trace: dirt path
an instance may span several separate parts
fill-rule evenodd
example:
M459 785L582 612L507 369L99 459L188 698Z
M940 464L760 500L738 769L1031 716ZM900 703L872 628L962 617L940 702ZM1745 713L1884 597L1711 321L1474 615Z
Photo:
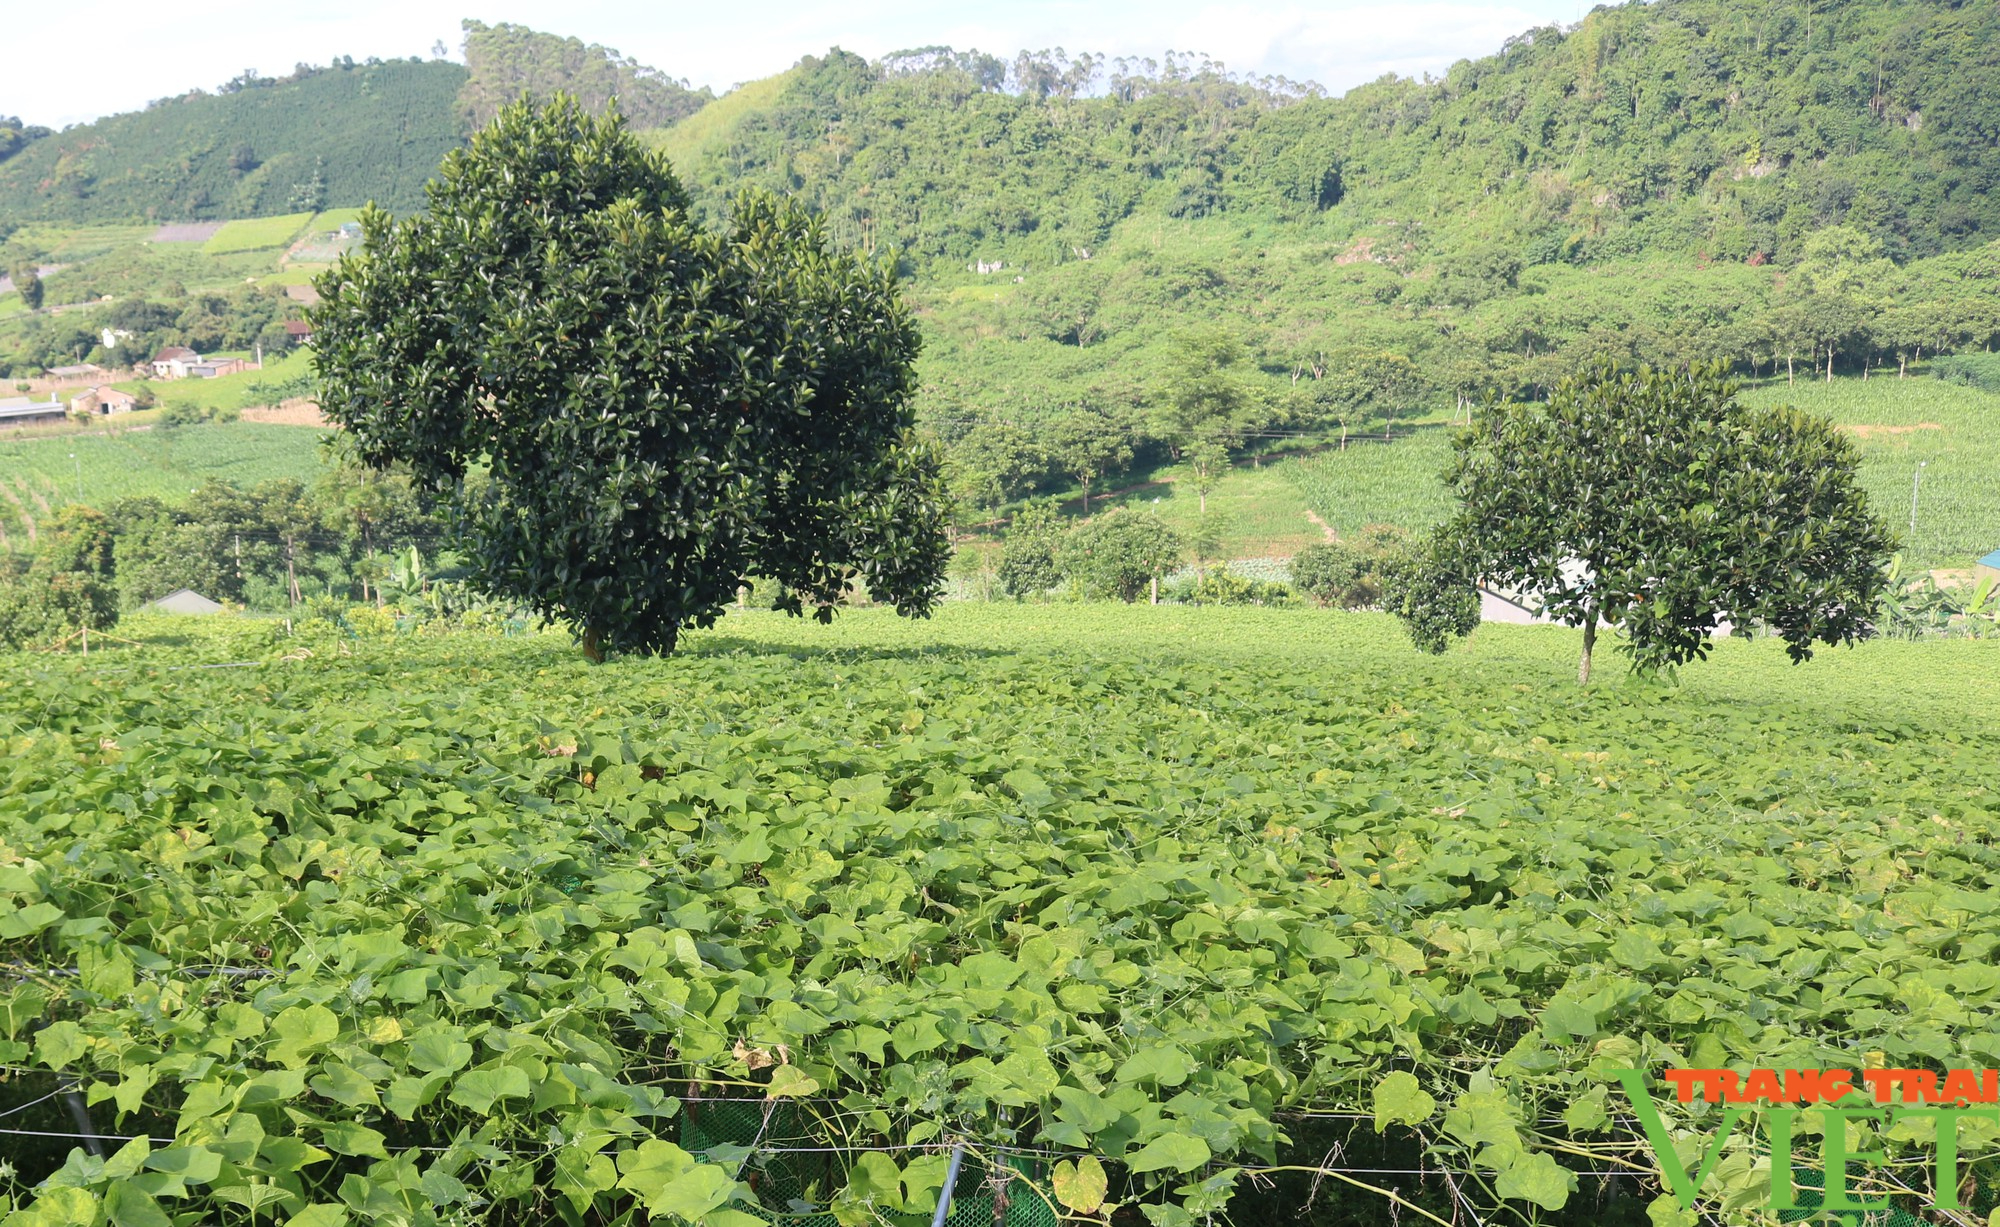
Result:
M1339 537L1335 530L1328 524L1314 511L1307 509L1304 513L1305 518L1320 529L1323 533L1327 542L1332 543L1338 543Z

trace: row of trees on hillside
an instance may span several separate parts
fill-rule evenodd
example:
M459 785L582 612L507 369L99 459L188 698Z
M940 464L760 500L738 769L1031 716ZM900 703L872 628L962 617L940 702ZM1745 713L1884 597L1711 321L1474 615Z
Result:
M0 216L19 221L116 222L239 218L309 211L370 201L401 210L420 207L422 184L444 153L465 140L453 101L467 74L456 64L415 59L359 62L345 58L323 68L301 65L284 79L247 71L215 93L195 91L27 142L0 163Z
M423 499L405 468L373 469L359 464L349 447L336 443L328 469L314 483L274 479L249 488L212 481L173 503L150 497L120 499L98 508L69 504L41 525L32 555L0 554L0 646L46 646L86 626L94 631L110 629L122 613L185 587L214 600L271 611L291 611L308 602L377 602L439 578L452 578L434 562L449 546L448 512Z
M122 499L103 508L115 540L117 591L122 607L131 608L183 587L214 599L262 609L287 609L312 596L371 602L379 597L385 580L413 548L432 556L448 545L448 525L443 512L425 505L406 472L377 473L348 458L310 485L292 480L272 480L247 488L214 481L174 504L151 498Z
M1792 269L1650 270L1639 268L1518 274L1514 294L1465 307L1440 307L1412 294L1421 279L1366 264L1328 272L1303 267L1295 280L1238 252L1188 267L1117 252L1030 277L1013 300L999 309L942 295L923 295L938 344L926 361L925 418L950 445L957 491L967 509L989 508L1055 483L1093 486L1137 457L1184 460L1200 487L1228 452L1302 431L1338 435L1388 427L1399 415L1464 408L1467 401L1539 399L1572 371L1599 365L1664 369L1724 359L1741 375L1798 379L1905 376L1923 359L2000 344L2000 242L1898 268L1869 235L1834 226L1814 237ZM1167 330L1160 319L1222 314L1229 299L1172 288L1205 280L1265 305L1262 319Z
M743 182L801 193L828 216L837 238L953 263L1002 255L1038 268L1101 244L1119 222L1150 210L1181 219L1223 214L1252 221L1324 219L1331 238L1414 244L1420 257L1477 247L1591 266L1651 254L1793 264L1812 233L1843 223L1870 235L1900 262L2000 238L2000 153L1992 144L2000 67L1984 49L2000 42L2000 14L1988 5L1918 5L1866 0L1807 13L1731 0L1685 0L1671 5L1602 6L1573 27L1541 27L1434 80L1385 79L1334 99L1290 82L1241 80L1192 55L1156 65L1053 52L1002 57L932 46L870 63L838 51L803 61L771 108L742 115L683 172L714 207Z

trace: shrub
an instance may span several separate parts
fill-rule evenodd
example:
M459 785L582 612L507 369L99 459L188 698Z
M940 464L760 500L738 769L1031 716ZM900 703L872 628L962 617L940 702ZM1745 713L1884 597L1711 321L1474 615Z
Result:
M1178 564L1182 548L1173 530L1154 513L1121 509L1086 521L1072 532L1059 557L1064 571L1079 583L1086 598L1116 598L1131 603L1146 594L1152 581L1164 576Z
M1064 575L1061 558L1065 530L1053 504L1031 504L1015 515L1006 536L1001 559L996 575L1003 589L1017 599L1045 593L1062 582Z
M1932 376L1948 382L1973 387L1986 391L2000 393L2000 355L1993 354L1972 353L1946 356L1934 359L1929 366Z
M1370 561L1358 549L1340 543L1324 543L1308 546L1293 557L1291 567L1293 581L1300 592L1322 607L1333 605L1349 608L1365 602L1358 598L1364 576L1370 571Z
M391 636L395 633L396 623L394 615L384 609L368 604L355 604L347 607L343 616L346 624L357 636L370 638Z

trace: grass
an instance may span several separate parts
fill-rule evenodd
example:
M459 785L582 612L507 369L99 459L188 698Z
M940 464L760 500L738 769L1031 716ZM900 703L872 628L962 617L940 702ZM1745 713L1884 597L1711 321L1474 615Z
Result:
M280 271L263 276L258 279L258 285L285 287L310 284L314 279L331 266L327 263L313 262L289 263Z
M793 73L789 71L742 85L668 128L650 130L638 134L654 147L665 153L678 172L692 165L710 145L720 141L735 122L743 116L766 108L773 103L792 79Z
M351 207L323 211L313 216L306 230L315 234L333 231L343 224L360 220L363 210L359 207Z
M1905 554L1912 567L1959 568L2000 545L2000 419L2000 395L1927 378L1838 378L1830 384L1805 379L1790 388L1781 380L1746 389L1742 397L1749 404L1791 403L1850 428L1861 456L1860 479L1878 513L1906 538ZM1370 442L1283 463L1279 466L1305 503L1343 535L1374 521L1418 529L1441 520L1451 509L1440 475L1449 458L1449 430L1428 425L1407 438L1386 445ZM1916 531L1909 530L1911 486L1918 462L1925 462Z
M1285 467L1297 461L1280 460L1257 467L1241 464L1221 479L1207 496L1207 523L1228 558L1284 557L1325 538L1309 516L1310 509L1298 488L1285 477ZM1157 513L1186 540L1192 539L1203 522L1201 503L1185 475L1169 468L1158 475L1163 479L1101 499L1093 498L1092 511L1101 512L1117 507L1137 507ZM1108 485L1125 485L1125 479L1114 478Z
M162 407L187 406L204 410L239 409L274 403L273 387L309 375L311 367L310 352L297 348L281 357L268 357L264 367L212 379L134 380L115 384L119 389L131 392L150 391Z
M230 221L202 246L204 255L224 255L285 247L299 235L313 218L312 214L299 213L271 217Z

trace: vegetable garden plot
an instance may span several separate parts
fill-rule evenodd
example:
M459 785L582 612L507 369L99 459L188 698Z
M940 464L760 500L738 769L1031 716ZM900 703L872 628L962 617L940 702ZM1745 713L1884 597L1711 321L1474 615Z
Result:
M1431 1175L1347 1177L1402 1192L1402 1215L1504 1205L1541 1222L1601 1222L1600 1172L1652 1170L1608 1071L1669 1065L1989 1065L1999 1061L1997 734L1960 706L1868 717L1879 662L1964 677L2000 663L1985 644L1887 645L1724 697L1723 670L1761 670L1763 643L1718 653L1713 686L1572 689L1540 633L1480 638L1481 652L1418 659L1382 620L1281 612L1159 616L1144 609L959 611L933 629L855 615L830 632L748 614L673 659L583 667L557 638L383 640L346 655L181 673L160 649L73 662L10 657L0 671L0 962L0 1064L24 1072L0 1094L3 1111L75 1078L98 1132L162 1140L108 1144L101 1160L66 1139L20 1140L19 1222L309 1216L304 1221L611 1221L630 1208L741 1227L775 1212L925 1222L954 1142L992 1169L1032 1153L1021 1198L1086 1217L1105 1198L1162 1224L1227 1213L1259 1168L1287 1165L1302 1112L1358 1115L1348 1167L1419 1168ZM814 1136L845 1155L767 1204L771 1156L705 1127L702 1100L722 1095L798 1110L786 1145ZM1331 1180L1315 1212L1383 1220L1379 1195ZM1739 1129L1721 1179L1752 1186L1755 1148ZM1888 1137L1896 1179L1924 1189L1911 1139ZM18 1115L26 1129L73 1132L54 1099ZM1983 1164L1996 1139L1965 1129L1964 1155ZM1713 1117L1672 1105L1669 1116L1707 1136ZM1377 1129L1404 1157L1360 1158Z

